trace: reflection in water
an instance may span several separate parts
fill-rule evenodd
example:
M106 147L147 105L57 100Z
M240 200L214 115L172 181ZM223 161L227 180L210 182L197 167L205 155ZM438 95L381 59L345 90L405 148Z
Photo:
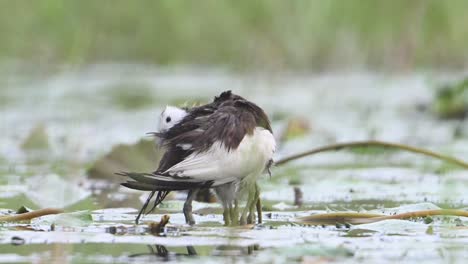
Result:
M171 252L166 246L157 244L153 246L151 245L147 245L149 252L133 254L128 256L131 258L150 256L154 256L162 260L167 261L174 260L174 258L182 256L185 257L190 257L199 256L194 246L186 246L186 253L181 253ZM214 256L243 256L252 255L254 252L259 250L259 245L252 245L244 247L228 245L223 245L212 248L209 255Z
M171 253L165 246L161 245L148 245L146 246L150 249L148 253L141 253L133 254L129 256L130 258L146 256L155 256L162 259L162 260L167 261L171 260L175 257L180 256L196 256L198 255L194 247L192 246L186 246L187 252L187 254L177 253Z
M216 256L241 256L250 255L255 251L259 250L259 246L257 245L250 245L246 247L237 246L231 245L223 245L216 247L212 253Z

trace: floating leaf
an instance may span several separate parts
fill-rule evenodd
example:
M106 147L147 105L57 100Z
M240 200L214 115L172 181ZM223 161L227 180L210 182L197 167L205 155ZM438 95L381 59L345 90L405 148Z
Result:
M91 192L83 187L77 182L73 181L68 181L55 174L48 174L46 175L40 175L32 177L27 181L28 190L24 194L39 207L49 207L64 208L84 199L91 195Z
M414 222L405 220L393 219L385 220L373 223L365 224L360 225L351 227L351 231L355 228L361 230L366 230L371 231L388 234L401 235L407 235L411 233L424 233L427 229L427 225L423 223Z
M348 224L354 224L359 221L362 221L362 219L366 219L380 217L384 215L378 214L367 213L347 212L337 212L335 213L316 214L297 218L296 217L295 222L306 224L317 225L325 225Z
M360 228L353 229L347 232L348 233L344 236L347 237L365 237L372 236L373 234L377 232L378 231L366 229L360 227Z
M155 170L162 155L162 150L155 147L154 141L145 139L142 139L136 143L131 145L123 144L115 146L109 153L95 162L88 170L89 177L94 178L102 178L109 179L116 182L121 182L122 178L115 175L116 172L123 171L138 171L147 172Z
M52 224L58 226L76 227L77 226L86 226L90 224L93 220L91 215L89 211L85 210L84 211L80 211L69 213L64 213L53 215L48 215L32 219L31 221L31 225L36 226L51 226Z
M368 213L346 212L339 212L320 214L316 214L297 218L293 221L304 224L319 225L353 224L354 225L367 224L387 220L397 220L431 216L437 215L450 216L461 216L468 217L468 211L451 209L442 209L438 210L426 210L416 211L390 215L384 215Z

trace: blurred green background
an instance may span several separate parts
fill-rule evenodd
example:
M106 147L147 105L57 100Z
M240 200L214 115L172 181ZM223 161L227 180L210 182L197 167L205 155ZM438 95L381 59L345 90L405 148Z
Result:
M468 41L468 1L462 0L387 0L365 0L255 1L180 1L176 0L146 1L95 0L79 1L51 0L34 1L0 1L0 61L22 61L41 64L89 64L99 62L123 62L165 65L220 65L235 69L288 69L309 70L352 68L378 68L396 70L406 70L432 68L452 69L466 66Z

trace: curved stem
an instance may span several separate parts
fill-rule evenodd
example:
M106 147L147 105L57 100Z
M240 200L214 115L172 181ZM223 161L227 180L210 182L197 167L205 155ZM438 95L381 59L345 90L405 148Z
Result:
M59 214L65 212L61 209L51 208L43 208L45 209L41 209L25 213L13 215L4 216L0 216L0 222L11 222L22 221L31 220L31 219L46 215L55 214Z
M369 147L373 146L377 147L394 148L414 153L420 154L434 158L451 163L456 164L468 170L468 163L456 158L449 156L441 154L428 150L411 146L395 143L380 141L372 140L370 141L360 141L334 144L321 147L300 153L278 160L275 164L279 166L291 161L311 155L323 152L330 151L335 151L340 150L344 148L361 147Z

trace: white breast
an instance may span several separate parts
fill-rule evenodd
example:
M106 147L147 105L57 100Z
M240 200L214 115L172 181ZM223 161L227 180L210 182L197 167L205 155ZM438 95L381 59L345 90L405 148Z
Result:
M175 174L194 178L194 181L207 180L214 180L216 185L222 184L227 182L236 181L249 177L255 178L263 172L266 165L273 156L276 146L275 140L272 134L267 130L258 126L252 135L246 135L236 149L228 152L221 142L215 142L211 148L207 151L202 153L194 153L181 162L168 169L165 173Z

